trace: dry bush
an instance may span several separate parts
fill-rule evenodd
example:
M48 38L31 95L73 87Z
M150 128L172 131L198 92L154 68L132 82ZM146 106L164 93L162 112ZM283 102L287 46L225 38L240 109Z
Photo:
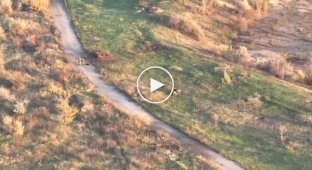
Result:
M58 73L57 77L58 81L59 81L65 85L66 84L70 82L72 75L72 74L71 70L65 69L64 69Z
M18 18L19 19L13 19L11 22L11 26L10 26L11 28L10 29L13 35L21 35L21 36L25 35L28 31L30 24L27 20L22 19Z
M2 40L6 40L6 35L5 31L1 25L0 28L0 42Z
M12 34L15 35L24 36L28 34L30 32L34 32L36 34L40 33L41 28L39 24L40 23L38 23L34 21L25 19L17 18L11 18L9 21L9 26Z
M304 81L306 77L305 73L301 70L299 69L295 70L294 71L292 77L293 80L298 81Z
M18 102L14 105L14 109L13 112L16 113L21 114L25 114L26 110L25 102Z
M3 115L2 122L5 130L6 130L16 136L22 136L24 133L24 127L23 123L19 120L15 120L13 117L6 115L4 117Z
M278 127L279 137L281 143L284 144L285 144L285 134L287 130L287 126L282 124L281 123Z
M11 14L12 12L12 1L10 0L1 0L0 3L0 13L5 14Z
M69 97L64 97L66 98L59 99L57 105L56 104L57 109L61 112L61 123L65 125L68 125L72 123L76 116L78 112L78 109L69 105Z
M50 4L50 0L29 0L29 4L33 10L39 11L43 11L47 10Z
M308 85L312 85L312 65L309 65L308 69L306 70L305 81Z
M256 95L250 96L247 98L247 103L246 101L247 105L250 107L250 111L251 110L259 109L262 105L263 104L261 100L261 96L258 94L254 94Z
M288 62L287 61L285 57L280 55L272 55L271 57L270 55L270 60L268 62L267 66L266 66L268 71L280 78L283 79L286 77L284 76L291 76L293 74L293 70L294 70L292 65Z
M212 9L215 5L215 0L201 0L201 4L203 12L204 12L210 9L211 7Z
M195 22L193 20L189 15L182 16L178 14L172 14L166 22L165 20L165 24L169 27L173 29L175 29L195 39L200 40L200 37L203 36L203 31L199 25Z
M11 94L10 90L4 87L0 87L0 99L7 100L11 101L11 100L15 99L15 96Z
M269 7L269 0L255 0L255 8L261 12L263 14L261 15L266 15L268 13Z
M237 61L245 66L248 66L252 60L251 56L249 55L247 47L243 46L240 46L239 49L236 61Z
M12 71L14 72L10 72L10 79L13 85L13 88L16 90L21 90L25 89L26 85L25 86L26 79L25 75L21 72L17 71Z

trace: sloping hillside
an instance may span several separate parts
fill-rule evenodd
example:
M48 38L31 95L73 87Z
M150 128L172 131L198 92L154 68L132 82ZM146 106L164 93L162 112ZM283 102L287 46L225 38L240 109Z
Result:
M132 119L118 112L94 93L93 86L84 78L68 63L59 43L61 36L52 24L53 15L49 10L48 1L20 1L0 0L0 7L0 123L0 169L135 169L179 169L187 167L194 169L210 169L209 165L200 159L190 155L184 148L180 146L165 133L153 130L138 120Z
M159 118L213 148L249 169L305 169L311 166L311 116L312 110L311 95L308 91L281 81L269 75L249 68L253 66L253 59L249 56L248 47L237 45L235 40L244 35L248 35L257 24L270 17L270 13L275 6L264 1L263 4L249 3L238 3L234 0L216 1L210 5L196 1L170 1L152 0L141 1L131 0L127 1L115 0L68 0L73 20L84 46L91 54L87 60L96 66L105 79L110 81ZM168 69L174 76L177 91L168 102L158 105L147 104L137 95L136 88L137 76L146 68L154 65L161 66ZM290 63L283 61L268 66L282 65L281 70L285 70ZM280 2L287 4L291 2Z

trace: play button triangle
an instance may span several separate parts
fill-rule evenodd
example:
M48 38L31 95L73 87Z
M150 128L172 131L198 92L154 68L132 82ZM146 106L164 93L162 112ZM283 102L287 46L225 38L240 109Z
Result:
M164 86L164 84L152 78L150 78L150 91L151 93L155 91Z

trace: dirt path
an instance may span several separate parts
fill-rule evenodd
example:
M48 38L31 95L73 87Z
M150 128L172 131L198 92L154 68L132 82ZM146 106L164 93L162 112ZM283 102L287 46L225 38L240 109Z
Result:
M66 6L63 0L53 0L53 5L52 5L54 16L54 23L57 29L61 32L62 36L62 42L64 50L68 57L69 62L73 65L88 78L95 87L98 94L102 96L106 101L114 106L119 110L124 113L132 117L136 117L141 120L145 122L155 129L160 129L170 134L173 139L177 140L180 144L186 148L193 154L198 156L202 156L203 159L213 166L220 169L224 169L237 170L243 169L240 165L226 158L220 154L210 149L206 146L202 144L176 129L161 121L156 118L143 109L137 104L131 101L121 93L113 86L104 80L100 78L101 76L97 71L95 67L91 65L82 66L77 64L77 59L81 56L86 56L86 53L83 48L76 35L69 16L67 12Z

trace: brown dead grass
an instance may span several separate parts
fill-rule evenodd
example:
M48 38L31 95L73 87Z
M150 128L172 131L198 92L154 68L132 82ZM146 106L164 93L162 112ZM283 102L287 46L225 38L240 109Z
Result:
M0 42L2 40L6 40L6 35L5 31L1 25L0 28Z
M197 40L200 40L203 35L203 31L199 25L195 22L193 20L189 14L186 14L182 16L179 14L173 13L175 14L170 15L170 17L166 19L165 24L169 27L177 30L184 34L185 34Z
M294 68L293 67L289 62L287 62L286 58L280 55L273 55L275 56L270 56L270 59L267 65L267 67L268 71L280 78L283 79L286 77L284 76L292 76Z
M21 36L26 35L29 29L30 24L27 20L18 18L19 19L12 19L11 23L11 27L10 29L13 35L19 35Z
M50 4L50 0L29 0L29 3L32 9L38 11L43 11L47 10Z
M5 15L9 14L9 16L12 12L12 1L10 0L1 0L0 3L0 13Z

